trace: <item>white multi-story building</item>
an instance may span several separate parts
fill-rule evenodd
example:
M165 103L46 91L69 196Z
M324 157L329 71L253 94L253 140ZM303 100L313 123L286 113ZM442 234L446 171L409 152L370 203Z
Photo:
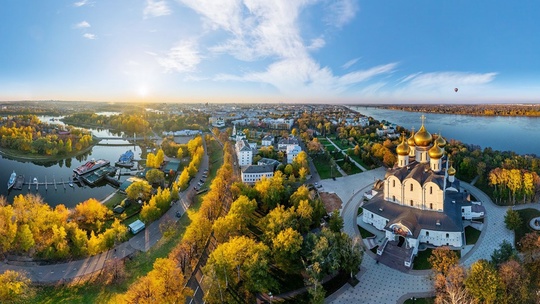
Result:
M274 143L274 137L270 135L267 135L262 138L261 146L272 146Z
M251 165L253 160L253 150L249 143L244 139L237 141L235 145L235 149L237 154L238 162L240 166Z
M243 183L253 184L258 181L264 176L267 178L273 177L274 173L274 167L271 165L251 165L242 167L241 174L241 178Z
M459 180L455 179L456 170L449 163L444 150L446 142L440 134L434 138L425 128L423 122L420 130L412 135L408 140L403 139L401 144L396 147L398 158L396 165L388 171L383 181L378 181L370 195L374 195L363 206L362 220L380 230L385 232L386 239L377 251L381 256L389 247L393 258L400 255L395 253L401 253L404 266L409 267L421 246L426 247L449 246L453 248L461 248L464 244L464 226L463 219L474 220L485 216L485 208L477 202L471 202L468 193L460 191Z
M299 142L297 138L293 137L289 137L287 138L283 138L278 141L278 150L281 151L287 151L288 147L290 146L292 146L290 147L299 145Z
M287 158L287 163L292 163L296 157L302 150L300 146L298 145L293 145L295 146L288 145L290 146L287 146L286 154Z

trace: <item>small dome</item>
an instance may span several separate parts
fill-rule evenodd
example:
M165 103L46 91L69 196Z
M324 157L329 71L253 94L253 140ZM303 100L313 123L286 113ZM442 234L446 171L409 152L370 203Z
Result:
M455 175L456 171L453 167L452 165L451 165L447 172L448 174L448 175L452 176Z
M405 156L409 154L409 146L405 141L405 137L403 137L402 140L402 142L397 146L396 151L397 154L403 156Z
M444 149L440 148L437 142L435 142L435 145L428 151L429 155L430 158L435 159L439 159L443 156L444 152Z
M418 132L414 135L414 139L415 145L420 146L428 146L432 141L432 135L427 131L426 130L423 124L422 125Z
M411 138L410 136L408 140L407 138L407 143L410 147L414 147L415 146L414 141L414 128L412 128L411 134Z
M439 147L443 148L445 147L447 142L446 141L442 136L440 133L439 133L435 141L437 143Z

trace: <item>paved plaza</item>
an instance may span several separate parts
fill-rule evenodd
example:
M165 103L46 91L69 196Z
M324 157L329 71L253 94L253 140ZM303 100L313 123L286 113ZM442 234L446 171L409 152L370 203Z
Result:
M370 251L366 251L361 265L361 269L357 276L359 283L354 287L347 284L326 299L326 303L375 303L379 304L388 303L401 303L413 297L424 297L433 293L432 283L430 280L431 270L418 271L412 270L407 273L396 270L375 262L375 255ZM487 195L468 183L461 182L461 188L472 194L486 208L486 216L484 222L484 228L476 245L472 247L468 246L463 252L461 264L468 267L474 262L480 259L490 259L493 252L505 240L513 244L515 235L505 227L504 218L507 207L496 206ZM376 179L384 179L385 168L378 168L373 170L338 178L334 181L330 179L319 182L326 191L336 193L343 202L341 214L344 219L344 231L354 238L360 237L357 225L357 212L365 192L371 189ZM519 209L526 208L535 208L540 209L540 204L519 205ZM375 237L377 241L382 234Z

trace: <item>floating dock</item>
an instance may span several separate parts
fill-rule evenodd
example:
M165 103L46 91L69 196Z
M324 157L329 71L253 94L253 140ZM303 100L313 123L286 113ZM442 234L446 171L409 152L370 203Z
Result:
M24 175L17 175L17 177L14 186L11 188L18 190L22 190L24 183Z

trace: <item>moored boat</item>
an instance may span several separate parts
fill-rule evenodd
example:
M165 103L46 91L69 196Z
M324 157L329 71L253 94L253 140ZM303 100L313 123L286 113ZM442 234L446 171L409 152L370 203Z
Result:
M99 159L97 160L93 160L89 161L83 165L82 165L78 167L73 170L77 175L80 175L94 171L102 167L107 166L111 163L107 160L103 159Z
M8 181L7 187L8 185L8 190L12 188L14 186L17 176L17 175L14 170L10 177Z
M131 167L133 166L133 162L134 154L132 150L128 150L120 156L118 160L115 164L116 165L122 167Z

